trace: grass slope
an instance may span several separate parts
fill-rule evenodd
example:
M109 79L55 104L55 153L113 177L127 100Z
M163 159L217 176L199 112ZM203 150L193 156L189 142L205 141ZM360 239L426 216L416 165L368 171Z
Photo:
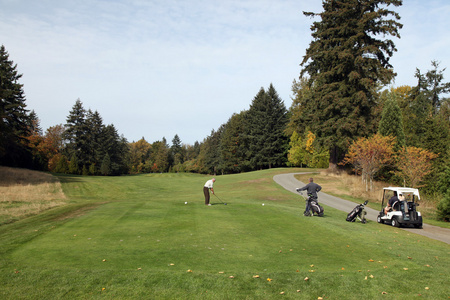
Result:
M223 205L212 195L213 206L207 207L203 204L202 186L209 177L191 174L166 174L112 177L61 176L63 188L70 204L12 224L0 226L0 299L86 298L125 299L142 298L163 299L288 299L408 299L420 296L431 299L444 299L450 295L449 280L449 257L450 247L446 244L373 222L367 224L346 223L346 213L326 207L324 218L301 216L305 202L298 196L283 189L272 181L273 174L292 171L292 169L279 169L233 175L217 176L215 186L216 194L229 205Z

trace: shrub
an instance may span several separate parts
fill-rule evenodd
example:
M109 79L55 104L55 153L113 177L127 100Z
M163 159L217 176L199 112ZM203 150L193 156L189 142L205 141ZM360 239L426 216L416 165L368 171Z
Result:
M448 189L446 194L444 194L444 196L439 203L437 207L437 216L439 220L448 221L446 222L450 221L450 189Z

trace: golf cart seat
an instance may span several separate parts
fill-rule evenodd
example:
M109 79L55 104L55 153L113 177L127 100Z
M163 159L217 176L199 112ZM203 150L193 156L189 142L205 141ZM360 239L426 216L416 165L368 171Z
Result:
M396 201L392 206L392 210L395 211L400 211L401 209L401 203L402 205L401 201Z

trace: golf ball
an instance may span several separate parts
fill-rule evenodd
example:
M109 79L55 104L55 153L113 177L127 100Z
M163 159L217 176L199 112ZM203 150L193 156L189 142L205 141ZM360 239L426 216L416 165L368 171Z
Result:
M262 207L263 206L266 204L262 203Z
M184 203L187 204L187 202Z

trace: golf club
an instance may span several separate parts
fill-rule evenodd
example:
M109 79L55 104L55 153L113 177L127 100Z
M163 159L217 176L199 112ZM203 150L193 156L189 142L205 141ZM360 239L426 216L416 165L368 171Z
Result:
M214 192L214 194L219 200L222 204L227 205L227 203L224 203Z

